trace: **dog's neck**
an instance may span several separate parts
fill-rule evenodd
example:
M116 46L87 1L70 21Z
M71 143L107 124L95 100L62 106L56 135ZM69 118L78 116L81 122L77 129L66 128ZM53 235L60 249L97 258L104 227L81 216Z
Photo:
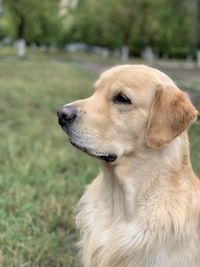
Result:
M104 195L108 205L110 205L112 216L116 220L122 218L129 219L133 215L139 204L138 201L142 201L142 198L147 196L149 188L153 188L158 187L169 188L169 184L177 186L177 181L183 177L187 172L191 172L191 167L189 154L187 133L184 133L164 148L160 150L156 150L144 147L137 155L133 153L130 161L130 156L124 156L116 165L104 164L103 171L103 185Z

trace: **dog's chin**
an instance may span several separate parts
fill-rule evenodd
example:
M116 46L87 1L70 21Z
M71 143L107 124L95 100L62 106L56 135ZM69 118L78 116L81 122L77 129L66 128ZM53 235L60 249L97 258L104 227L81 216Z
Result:
M86 153L91 156L98 158L106 162L110 163L114 162L117 158L117 157L118 156L113 153L108 153L96 151L86 147L83 147L77 144L73 141L69 139L71 144L80 150Z

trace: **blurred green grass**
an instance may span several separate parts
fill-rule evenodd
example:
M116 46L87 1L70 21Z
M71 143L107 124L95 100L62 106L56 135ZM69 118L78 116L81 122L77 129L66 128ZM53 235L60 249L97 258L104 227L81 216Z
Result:
M76 267L75 258L77 254L75 243L77 235L74 222L74 212L76 204L86 185L98 172L98 166L96 161L77 151L68 143L66 137L57 124L56 110L64 103L89 96L92 91L92 85L97 76L76 64L43 60L39 62L31 60L25 61L0 61L0 148L1 152L0 163L0 254L2 267ZM200 174L200 144L199 140L200 132L200 125L195 124L190 128L192 159L196 172Z
M0 163L0 247L4 267L40 266L44 267L63 266L75 266L74 257L76 253L75 246L74 211L77 201L81 194L88 179L93 177L97 172L98 167L91 159L72 148L64 134L57 123L56 110L62 105L75 99L86 97L91 94L93 81L96 77L78 66L73 64L67 64L47 62L12 61L14 62L0 62L0 148L1 152Z

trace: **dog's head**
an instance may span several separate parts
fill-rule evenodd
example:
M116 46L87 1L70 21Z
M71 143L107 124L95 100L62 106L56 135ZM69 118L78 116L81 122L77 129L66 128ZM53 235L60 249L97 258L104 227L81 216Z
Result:
M101 158L108 162L112 162L124 155L135 153L140 149L148 148L155 149L161 149L188 128L193 121L197 118L198 113L185 93L181 92L167 75L155 69L140 65L125 65L112 68L101 75L100 79L96 82L94 94L90 97L86 99L77 101L63 106L58 112L59 123L68 135L71 143L80 149L91 155Z

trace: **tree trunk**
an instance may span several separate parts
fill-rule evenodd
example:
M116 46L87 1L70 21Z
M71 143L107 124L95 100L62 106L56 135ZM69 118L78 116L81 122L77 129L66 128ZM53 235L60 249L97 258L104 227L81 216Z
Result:
M17 43L18 57L21 58L25 57L26 53L26 43L24 39L18 39Z
M148 65L153 66L155 61L155 55L151 46L146 46L142 53L142 57Z
M197 3L197 67L200 68L200 0L198 0Z
M123 45L122 48L121 55L121 59L123 63L127 63L129 59L129 46L127 45Z
M200 49L198 49L197 52L197 67L200 68Z
M19 21L17 27L17 42L18 56L19 58L23 58L25 56L26 52L26 48L25 33L25 19L23 15L19 12L17 11L19 10L16 10L16 14L18 17Z

